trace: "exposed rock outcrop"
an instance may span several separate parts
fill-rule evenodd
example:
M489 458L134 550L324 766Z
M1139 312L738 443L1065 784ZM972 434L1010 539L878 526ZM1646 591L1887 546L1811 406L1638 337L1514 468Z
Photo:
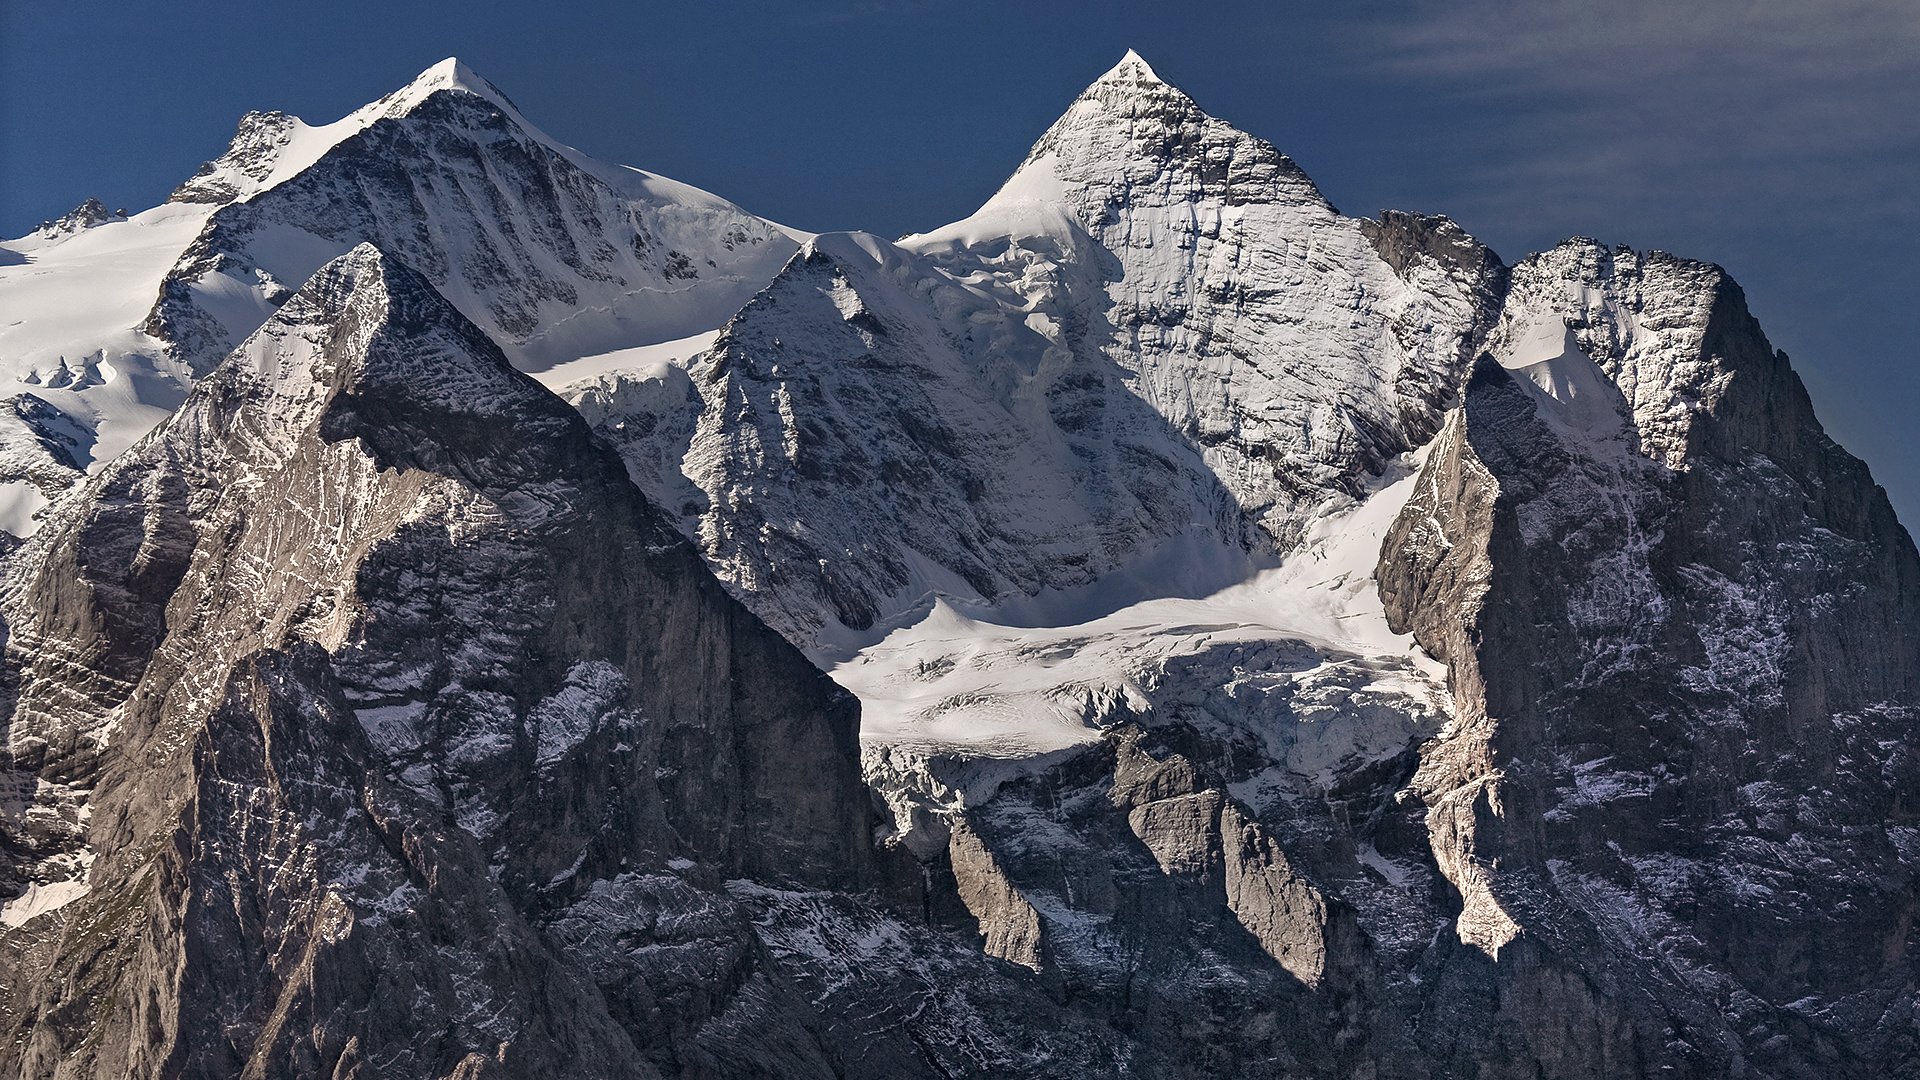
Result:
M1594 1027L1563 1033L1559 1070L1582 1053L1642 1072L1669 1069L1680 1075L1906 1075L1920 1066L1907 1016L1916 994L1909 930L1917 896L1907 811L1916 777L1910 745L1920 650L1920 558L1862 465L1822 435L1797 378L1759 332L1738 289L1714 266L1573 241L1517 267L1505 316L1409 506L1383 548L1380 577L1390 616L1449 664L1458 714L1454 727L1426 748L1413 786L1426 804L1435 860L1463 898L1458 938L1502 959L1483 975L1503 996L1544 979L1573 993L1530 994L1535 1006L1594 1017ZM1602 411L1581 404L1582 388L1614 391ZM1521 1026L1544 1031L1549 1015L1526 1009ZM1528 957L1510 969L1507 950L1519 942Z
M126 219L126 210L109 211L97 198L90 197L74 209L57 219L42 222L32 235L37 238L47 240L56 240L106 222Z

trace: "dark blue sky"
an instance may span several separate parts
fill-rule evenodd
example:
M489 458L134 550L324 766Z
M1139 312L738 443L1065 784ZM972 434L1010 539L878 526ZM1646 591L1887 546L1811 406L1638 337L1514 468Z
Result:
M1920 522L1920 452L1912 440L1920 394L1920 8L1909 0L1745 0L1708 14L1662 0L1355 0L1345 3L1044 3L869 0L653 4L335 2L326 4L0 2L0 234L15 237L91 195L134 210L152 205L222 147L247 109L280 109L323 124L396 87L443 56L458 55L509 94L536 125L597 157L647 168L712 190L757 213L809 230L860 228L892 236L961 218L985 199L1081 88L1133 47L1209 111L1281 146L1350 214L1397 208L1449 214L1511 261L1577 234L1719 262L1735 275L1774 343L1794 357L1830 433L1868 461L1910 527Z

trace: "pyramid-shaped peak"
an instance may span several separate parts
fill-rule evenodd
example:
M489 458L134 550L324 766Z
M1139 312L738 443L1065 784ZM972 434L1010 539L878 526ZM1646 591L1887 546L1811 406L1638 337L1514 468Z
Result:
M317 271L289 304L295 320L312 320L317 312L327 321L355 305L372 305L363 326L390 324L404 326L410 334L419 335L430 326L438 326L474 343L474 351L485 355L499 367L511 370L497 346L452 305L422 274L372 243L363 242Z
M449 57L423 71L409 86L430 91L440 89L460 89L485 96L501 96L500 91L489 82L475 73L472 69L457 57Z
M1162 79L1136 51L1129 49L1119 63L1095 80L1079 98L1078 103L1096 103L1102 108L1131 114L1143 107L1154 110L1199 111L1197 104L1183 91Z
M512 371L498 347L453 306L420 273L372 243L364 242L325 265L238 351L244 353L256 349L256 342L276 340L289 332L315 327L352 327L358 344L348 352L365 352L380 328L399 328L423 357L415 357L406 349L384 356L382 363L389 367L422 368L414 373L431 380L433 364L448 365L444 357L427 357L419 342L432 331L465 344L458 352L476 354L487 360L486 367ZM450 366L440 377L456 379ZM359 318L344 318L349 311L359 311Z
M400 117L408 114L435 94L444 91L466 92L485 99L519 121L525 123L517 108L503 92L456 57L449 57L429 67L404 87L368 106L355 116L366 114L370 117Z
M1128 49L1121 61L1101 77L1097 82L1126 82L1168 85L1134 49Z
M253 391L260 406L283 415L295 430L327 411L332 439L352 434L372 438L360 423L417 425L427 413L476 413L515 408L543 396L537 384L514 369L498 347L413 268L371 243L362 243L320 269L202 385L217 393L223 384ZM398 463L425 460L400 443L381 445L381 456ZM327 403L343 393L357 399L351 404Z
M1004 234L994 230L1054 232L1059 219L1032 208L1050 206L1071 208L1084 228L1096 234L1113 220L1112 206L1135 197L1145 175L1159 178L1146 186L1183 193L1181 199L1206 198L1228 203L1269 202L1311 207L1316 215L1336 212L1302 171L1274 146L1207 114L1189 95L1160 78L1138 53L1129 49L1120 62L1090 85L1032 147L1023 163L975 216L915 239L921 245ZM1219 163L1232 162L1224 173Z

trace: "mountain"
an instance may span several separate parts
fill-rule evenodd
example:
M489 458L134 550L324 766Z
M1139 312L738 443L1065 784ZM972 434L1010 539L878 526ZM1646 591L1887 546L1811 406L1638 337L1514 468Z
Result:
M645 280L636 193L554 144L457 63L325 130L257 114L175 203L122 221L89 212L11 246L51 290L66 250L155 276L143 345L180 372L179 407L124 453L76 423L67 404L128 390L119 358L69 347L0 416L14 511L44 522L4 556L7 789L0 817L0 1047L21 1076L1920 1077L1920 556L1863 464L1826 438L1789 363L1719 267L1578 238L1509 266L1444 216L1342 217L1278 149L1211 117L1132 54L1089 87L979 213L893 242L858 232L789 236L715 256L732 236L675 201L686 253L704 242L714 269L677 310L587 302ZM51 306L15 334L106 341L129 305Z
M764 971L751 937L708 894L730 878L853 889L872 877L867 799L854 766L855 703L725 594L641 498L576 413L524 375L418 273L365 244L322 269L149 436L89 480L16 555L4 607L11 706L7 782L26 807L10 814L6 850L4 1050L13 1075L445 1075L487 1060L515 1075L651 1075L659 1063L814 1054L807 1011Z
M1423 748L1412 780L1439 868L1462 896L1458 940L1499 960L1472 980L1478 993L1526 997L1538 1011L1510 1033L1453 1028L1442 1045L1459 1058L1599 1053L1616 1073L1910 1075L1920 1066L1905 1018L1914 1006L1912 740L1920 643L1920 557L1863 465L1823 435L1799 380L1761 333L1736 286L1715 266L1574 240L1518 266L1500 329L1382 551L1379 578L1390 618L1450 665L1455 727ZM1590 1026L1561 1051L1543 1035L1564 1016Z
M227 152L179 187L166 205L130 217L106 215L93 202L4 249L25 261L0 266L0 305L34 315L0 331L0 394L35 393L88 433L91 459L101 463L124 450L180 403L186 390L261 324L324 263L367 241L413 264L524 369L539 370L597 355L714 330L774 275L802 238L705 192L654 174L596 161L541 134L489 83L450 58L401 89L332 124L315 127L282 113L248 113ZM0 525L21 536L38 526L34 519L9 518ZM0 483L17 487L23 478L9 470Z
M502 343L521 367L536 370L576 358L695 334L718 326L767 280L794 250L791 234L714 196L653 174L595 161L553 141L527 122L497 89L452 58L426 71L410 85L326 128L310 129L284 114L249 114L229 151L175 191L172 202L219 203L192 244L168 272L143 328L194 367L210 366L271 312L276 302L322 263L358 243L371 242L417 265L454 304Z
M1350 504L1394 457L1428 440L1494 315L1505 268L1452 222L1395 214L1371 223L1339 216L1295 165L1271 146L1210 117L1131 54L1078 99L992 200L973 218L892 244L860 233L820 236L731 322L714 348L654 389L612 376L563 390L632 461L636 480L662 505L680 508L714 567L758 613L798 642L826 645L911 610L933 587L990 600L1086 585L1157 555L1150 577L1198 557L1220 565L1180 572L1196 597L1245 576L1250 565L1296 545L1329 504Z

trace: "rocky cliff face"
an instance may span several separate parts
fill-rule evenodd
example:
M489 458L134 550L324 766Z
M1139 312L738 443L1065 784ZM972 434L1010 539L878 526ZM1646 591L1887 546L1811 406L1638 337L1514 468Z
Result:
M849 629L861 632L922 603L931 583L984 597L1085 584L1169 540L1221 547L1241 566L1270 545L1245 530L1227 492L1163 420L1124 388L1120 371L1089 342L1106 337L1100 279L1086 271L1099 249L1085 247L1078 262L1035 256L1021 292L989 280L965 279L878 238L840 234L819 237L731 322L716 347L670 378L680 390L617 402L625 386L590 385L567 392L627 454L636 477L661 504L677 508L709 561L744 601L797 642L814 647Z
M9 782L24 810L7 817L4 1010L10 1071L29 1076L231 1075L448 1076L458 1069L603 1077L753 1067L777 1075L786 1057L818 1058L808 1007L780 985L717 883L731 878L856 890L870 879L868 803L854 767L854 702L730 599L645 503L575 413L520 373L419 275L366 245L324 268L136 450L118 459L16 557L8 593Z
M1406 722L1403 753L1353 753L1309 774L1312 746L1282 736L1309 725L1352 732L1376 690L1364 678L1329 703L1326 659L1309 646L1167 660L1093 747L997 783L978 783L980 764L870 751L869 767L926 872L925 917L978 933L979 949L1028 971L1080 1020L1102 1018L1118 1044L1048 1013L1051 1053L1093 1074L1529 1077L1915 1075L1916 1059L1912 723L1920 559L1861 466L1823 436L1785 359L1772 351L1726 275L1709 265L1575 241L1518 265L1498 326L1417 474L1372 498L1393 501L1375 573L1388 621L1446 664L1451 716L1437 733ZM992 1070L1044 1074L1033 1053L1008 1039L982 1039ZM987 994L974 974L947 972L973 1002Z
M1702 1075L1906 1075L1915 1071L1911 800L1920 560L1862 465L1821 434L1799 382L1747 313L1739 290L1715 266L1573 242L1519 266L1500 332L1381 555L1380 580L1390 616L1450 664L1456 727L1424 748L1415 778L1437 865L1462 897L1458 940L1497 959L1478 979L1494 993L1529 997L1528 1035L1489 1043L1476 1035L1448 1040L1446 1053L1476 1060L1495 1050L1547 1061L1591 1054L1626 1071ZM1562 1009L1590 1025L1549 1039L1535 1033Z

